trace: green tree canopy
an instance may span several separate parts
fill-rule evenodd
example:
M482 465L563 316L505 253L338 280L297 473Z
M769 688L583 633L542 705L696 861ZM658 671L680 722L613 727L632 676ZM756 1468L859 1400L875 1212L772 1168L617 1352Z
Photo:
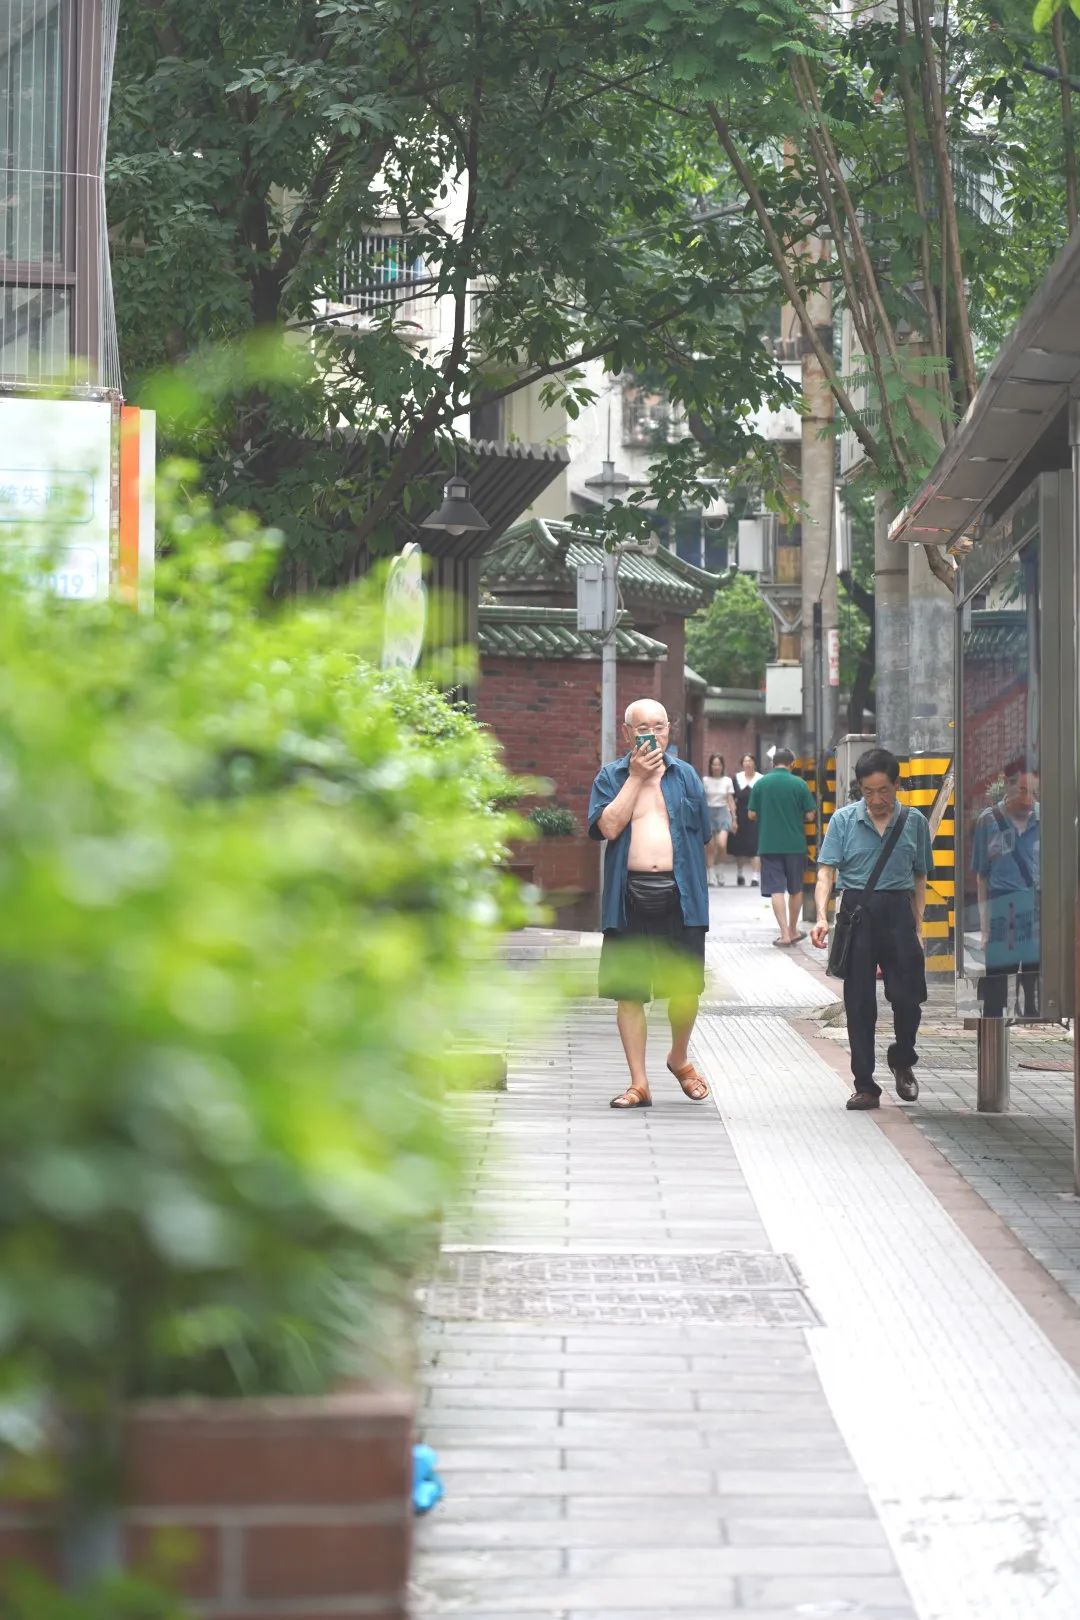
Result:
M447 442L468 411L534 384L574 415L588 397L581 364L648 371L693 418L699 434L659 454L653 492L670 505L701 496L698 477L761 455L747 419L764 394L779 398L785 387L759 337L771 293L758 274L765 257L744 224L740 201L682 131L680 116L648 89L677 71L674 49L651 27L585 0L441 0L437 7L414 0L323 0L160 0L123 10L110 138L109 199L123 362L132 384L166 360L192 360L207 344L265 330L286 332L311 362L304 380L276 390L225 380L219 391L222 409L196 443L222 496L278 521L315 575L348 575L368 551L390 543L389 516L417 506L416 471L436 440ZM415 307L388 308L371 326L352 328L322 318L324 295L341 293L345 250L366 232L407 232L410 261L422 265L423 289L452 312L440 344L402 341ZM380 266L369 259L348 291L378 291ZM646 515L621 512L622 522L647 528Z
M766 663L772 655L774 646L773 618L749 574L736 574L721 585L707 609L687 622L686 655L688 663L711 685L753 689L761 687L764 681Z

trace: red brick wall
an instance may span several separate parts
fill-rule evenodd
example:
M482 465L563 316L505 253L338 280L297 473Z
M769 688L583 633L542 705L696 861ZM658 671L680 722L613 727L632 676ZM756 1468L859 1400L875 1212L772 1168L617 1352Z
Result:
M600 700L600 666L597 660L548 660L486 656L482 660L476 707L480 721L491 728L502 745L508 767L512 772L546 777L555 784L555 801L576 813L583 826L590 789L599 766ZM657 674L663 665L638 663L618 666L616 716L619 725L626 707L637 698L659 696Z
M412 1532L411 1459L413 1402L409 1396L392 1390L365 1390L317 1399L160 1401L134 1407L129 1421L127 1467L130 1505L124 1515L128 1559L151 1557L156 1538L175 1550L179 1534L188 1557L176 1580L204 1620L308 1620L316 1614L371 1620L408 1620L407 1584ZM42 1511L22 1512L0 1511L0 1558L20 1558L54 1570L53 1539Z
M711 753L717 752L724 756L728 774L733 777L740 766L741 755L748 752L757 758L759 770L765 765L760 752L760 743L754 721L749 719L742 721L735 717L719 719L707 719L704 728L706 735L705 761Z

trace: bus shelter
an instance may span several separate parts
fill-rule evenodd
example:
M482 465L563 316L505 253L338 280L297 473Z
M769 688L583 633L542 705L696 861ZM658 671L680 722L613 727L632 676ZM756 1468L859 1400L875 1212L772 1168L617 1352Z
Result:
M1080 502L1080 237L1067 244L986 376L962 424L924 484L891 528L895 543L949 546L965 538L973 542L962 560L956 591L955 790L956 857L955 960L957 1012L979 1022L979 1108L999 1112L1008 1106L1008 1025L1074 1019L1074 1101L1080 1102L1080 1055L1076 1039L1078 895L1078 549ZM1080 1153L1074 1144L1074 1168L1080 1188Z

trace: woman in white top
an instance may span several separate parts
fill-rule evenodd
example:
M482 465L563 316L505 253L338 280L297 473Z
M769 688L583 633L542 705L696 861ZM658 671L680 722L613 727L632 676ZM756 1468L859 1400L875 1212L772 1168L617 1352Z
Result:
M733 782L726 773L724 759L720 754L712 754L703 781L714 836L705 850L710 882L715 880L718 886L724 886L724 879L717 862L726 860L729 835L737 831L737 822Z
M749 797L754 784L760 776L753 756L748 754L743 757L741 770L735 776L735 803L738 828L731 841L730 853L736 861L738 886L745 886L743 868L748 859L752 865L751 885L757 888L760 863L758 856L758 832L757 823L750 820L748 812Z

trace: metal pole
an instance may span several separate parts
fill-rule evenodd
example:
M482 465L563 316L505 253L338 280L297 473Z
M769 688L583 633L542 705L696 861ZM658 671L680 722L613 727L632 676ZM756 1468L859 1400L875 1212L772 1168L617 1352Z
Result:
M1003 1018L980 1018L977 1022L977 1108L978 1112L1001 1113L1007 1112L1009 1107L1009 1049L1008 1026Z
M616 758L617 647L616 636L618 614L617 577L620 559L619 552L605 550L603 558L603 636L601 648L601 715L600 764L604 764ZM603 927L603 891L605 866L608 851L606 843L601 845L601 881L599 901L600 911L599 927Z
M616 731L617 657L616 634L618 613L617 602L617 576L620 560L618 552L605 551L603 560L604 576L604 622L601 669L601 765L617 757Z
M823 719L825 708L823 647L823 621L822 604L820 599L814 601L812 611L813 739L813 752L815 787L815 806L816 850L820 850L823 834L822 802L824 791L824 766ZM817 922L815 892L811 890L806 899L804 910L806 921Z
M1071 633L1076 647L1077 613L1080 609L1080 398L1071 398L1069 408L1069 429L1072 460L1073 500L1072 542L1074 549L1074 598ZM1080 1061L1080 1000L1074 1003L1073 1032L1074 1054L1074 1088L1073 1147L1074 1187L1080 1192ZM1074 925L1076 944L1075 960L1076 986L1080 993L1080 874L1074 861L1073 869L1063 874L1063 881L1072 883L1074 891ZM1080 738L1073 757L1080 764Z

